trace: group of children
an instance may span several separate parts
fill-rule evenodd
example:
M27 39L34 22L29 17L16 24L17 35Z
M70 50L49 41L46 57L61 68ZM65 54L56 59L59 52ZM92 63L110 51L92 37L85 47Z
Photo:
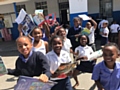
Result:
M22 75L31 77L38 76L40 81L44 82L48 82L49 79L58 83L52 87L51 90L73 90L71 85L70 78L68 74L59 74L55 71L59 68L64 68L66 64L67 63L71 63L72 61L70 56L70 52L77 56L77 60L80 60L80 64L77 64L77 68L73 71L72 75L76 82L76 83L73 87L75 88L79 85L79 81L77 78L77 76L80 71L83 72L93 73L92 78L95 82L99 90L120 90L120 73L119 75L120 69L120 63L116 62L117 57L118 59L119 54L119 50L117 46L115 44L111 43L106 44L103 49L103 56L104 60L100 63L96 65L96 58L95 60L91 60L89 59L90 55L94 52L90 45L89 44L89 37L85 35L82 35L74 36L78 38L78 44L79 44L76 48L74 45L74 50L73 50L71 42L66 36L66 32L64 28L62 27L57 28L54 32L55 32L53 36L51 37L49 42L43 41L42 38L43 34L41 28L37 27L35 27L29 36L24 36L21 33L20 35L16 41L17 45L17 48L20 53L15 65L17 67L13 70L8 68L8 74L18 76ZM74 29L80 29L81 31L80 27L76 28L75 26ZM74 19L75 23L77 19ZM79 26L79 24L81 22L77 22ZM21 32L22 33L20 29L19 28L20 34ZM51 50L49 50L49 47L51 47ZM92 28L90 27L88 26L88 28Z

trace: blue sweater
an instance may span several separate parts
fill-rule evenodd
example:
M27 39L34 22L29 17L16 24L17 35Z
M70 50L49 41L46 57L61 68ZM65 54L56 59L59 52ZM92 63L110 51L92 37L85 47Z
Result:
M40 74L46 74L49 78L51 76L50 69L50 67L47 60L46 56L44 55L40 52L33 52L32 54L26 63L19 57L18 58L16 62L16 68L14 70L8 69L8 74L18 76L20 75L33 77L34 76L40 76Z

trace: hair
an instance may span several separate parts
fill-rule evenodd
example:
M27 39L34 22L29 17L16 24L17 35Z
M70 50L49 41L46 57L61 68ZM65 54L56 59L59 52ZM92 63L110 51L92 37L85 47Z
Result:
M80 21L80 18L78 17L74 17L73 20L74 23L75 21L76 20Z
M58 38L62 39L61 40L63 44L63 38L61 36L55 35L52 37L51 36L50 45L51 47L52 45L52 44L54 40L54 39Z
M20 38L25 38L28 39L32 44L32 40L27 36L20 36L16 39L16 43Z
M42 32L41 28L37 26L35 26L32 31L31 34L32 36L32 32L33 33L35 29L40 29L41 31ZM43 34L44 33L42 33L42 34Z
M116 47L118 55L119 53L120 55L120 51L118 45L115 43L107 43L103 48L103 49L107 47L112 46Z
M59 35L60 31L60 29L64 29L65 33L67 31L62 27L61 26L56 34L57 35Z
M80 45L81 45L80 40L82 36L86 36L87 40L87 43L85 44L89 45L89 39L87 35L80 35L78 39Z

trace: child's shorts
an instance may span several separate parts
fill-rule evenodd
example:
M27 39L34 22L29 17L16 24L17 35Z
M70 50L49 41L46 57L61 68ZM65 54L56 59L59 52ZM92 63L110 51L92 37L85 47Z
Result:
M71 77L67 77L67 78L59 80L56 80L54 81L58 83L54 86L53 86L51 90L73 90L71 85L70 78Z
M78 64L76 69L79 71L83 72L83 73L87 72L88 73L92 73L93 71L93 69L96 63L95 61L81 61L79 65Z
M108 43L108 38L106 37L101 37L101 45L104 45Z

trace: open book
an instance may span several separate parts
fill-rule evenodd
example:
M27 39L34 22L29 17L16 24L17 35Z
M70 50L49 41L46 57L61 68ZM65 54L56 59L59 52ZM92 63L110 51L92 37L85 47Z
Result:
M24 9L21 9L19 14L15 21L19 24L22 24L23 25L22 32L25 34L23 35L27 35L31 33L31 32L34 28L36 26L31 17L32 16L30 16L26 13Z
M0 76L6 74L7 74L8 71L7 70L3 62L1 56L0 58Z
M35 17L34 15L33 19L36 25L41 26L44 22L45 20L43 14L43 10L39 9L41 10L35 10Z
M14 90L51 90L52 87L56 84L58 83L50 81L46 83L44 83L39 80L35 78L23 76L20 76L18 80L17 84L14 88Z

